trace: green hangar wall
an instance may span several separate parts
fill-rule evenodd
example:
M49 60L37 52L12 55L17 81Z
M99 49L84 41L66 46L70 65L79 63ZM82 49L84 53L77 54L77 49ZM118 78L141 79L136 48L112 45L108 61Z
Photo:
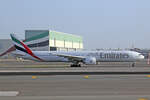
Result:
M49 50L49 31L47 30L25 30L25 41L24 41L28 46L30 48L34 51L38 50L39 51L45 51Z
M81 36L79 36L71 34L60 32L48 30L26 30L25 33L25 40L24 42L33 50L39 50L48 51L46 50L55 51L63 51L61 50L66 51L75 50L79 50L83 49L83 40Z

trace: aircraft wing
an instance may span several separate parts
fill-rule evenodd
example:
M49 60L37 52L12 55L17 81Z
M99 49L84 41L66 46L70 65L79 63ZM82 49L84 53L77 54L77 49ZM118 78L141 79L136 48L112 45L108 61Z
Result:
M51 53L54 55L61 57L68 58L68 60L73 61L81 61L85 59L85 57L81 56L75 56L71 55L63 54Z

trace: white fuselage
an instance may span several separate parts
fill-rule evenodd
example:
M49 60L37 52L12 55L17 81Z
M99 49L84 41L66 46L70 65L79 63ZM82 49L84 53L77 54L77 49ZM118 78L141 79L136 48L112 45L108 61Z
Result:
M63 54L75 56L89 57L93 57L96 58L96 62L133 62L135 61L144 59L144 56L137 52L131 51L33 51L34 54L41 59L46 62L69 62L68 58L60 57L53 54L53 53L58 54ZM15 55L25 59L35 60L38 61L37 59L29 55L29 54L17 51L18 52L12 53Z

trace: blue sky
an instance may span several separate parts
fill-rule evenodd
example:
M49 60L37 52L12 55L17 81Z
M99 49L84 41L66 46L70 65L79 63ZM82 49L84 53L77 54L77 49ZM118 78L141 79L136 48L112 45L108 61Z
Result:
M24 30L29 29L49 29L83 36L84 40L85 48L89 49L102 48L129 48L133 43L135 47L144 48L150 48L150 42L149 44L150 38L150 0L0 0L0 38L9 38L9 33L16 33L21 39L24 35Z

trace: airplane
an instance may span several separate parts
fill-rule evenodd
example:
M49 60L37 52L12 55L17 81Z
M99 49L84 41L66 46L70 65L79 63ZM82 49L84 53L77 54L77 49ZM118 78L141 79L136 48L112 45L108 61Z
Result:
M118 51L107 51L103 50L99 51L33 51L22 41L17 38L15 34L10 34L12 40L15 46L16 50L13 54L14 56L21 57L21 58L31 60L45 62L69 62L73 63L69 66L74 67L81 67L81 63L85 64L86 65L94 65L98 63L96 62L132 62L132 67L134 67L136 61L139 61L144 59L144 56L140 53L133 51L122 50Z

